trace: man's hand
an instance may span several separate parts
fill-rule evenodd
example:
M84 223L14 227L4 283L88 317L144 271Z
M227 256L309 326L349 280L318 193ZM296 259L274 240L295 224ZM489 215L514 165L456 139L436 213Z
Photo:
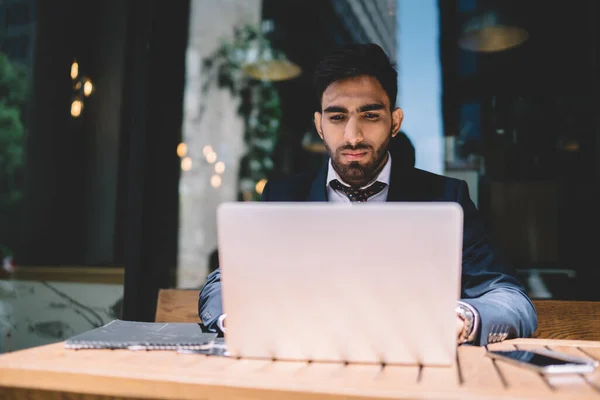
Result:
M466 322L457 315L456 318L456 328L457 340L457 344L460 345L464 340L463 336L462 335Z

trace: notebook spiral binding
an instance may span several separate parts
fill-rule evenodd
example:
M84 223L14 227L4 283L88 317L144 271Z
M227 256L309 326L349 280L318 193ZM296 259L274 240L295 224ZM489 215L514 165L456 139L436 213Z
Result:
M212 343L199 345L192 343L181 343L176 345L170 344L164 344L144 342L136 342L115 344L114 342L96 341L91 342L88 341L84 342L72 342L64 344L66 349L117 349L140 350L209 350L213 345Z

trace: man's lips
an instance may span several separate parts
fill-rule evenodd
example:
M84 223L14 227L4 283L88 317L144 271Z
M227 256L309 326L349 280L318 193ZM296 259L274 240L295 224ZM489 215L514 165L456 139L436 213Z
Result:
M367 155L368 152L366 151L348 151L346 152L342 152L342 156L350 160L356 160L361 158Z

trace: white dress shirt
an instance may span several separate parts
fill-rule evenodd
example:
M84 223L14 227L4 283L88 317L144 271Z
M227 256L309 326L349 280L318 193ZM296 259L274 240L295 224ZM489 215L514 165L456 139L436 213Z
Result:
M386 202L389 189L391 170L391 165L392 161L391 156L388 151L388 158L384 166L376 178L360 189L366 188L375 182L378 181L386 184L386 187L380 192L375 195L368 198L367 202ZM351 203L350 199L344 194L333 189L330 184L332 181L337 179L340 183L346 186L351 186L342 180L333 167L331 159L329 161L327 179L327 193L329 202L336 202Z

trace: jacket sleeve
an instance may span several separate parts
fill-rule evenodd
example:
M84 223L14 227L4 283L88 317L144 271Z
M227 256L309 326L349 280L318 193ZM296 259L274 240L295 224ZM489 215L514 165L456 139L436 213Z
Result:
M484 345L494 342L517 337L531 337L537 328L537 316L536 311L520 282L515 277L515 272L508 263L504 261L493 247L480 219L476 208L469 196L468 188L465 182L461 181L458 188L457 201L462 206L464 214L462 276L462 286L461 299L476 309L480 317L479 331L475 341L475 345Z
M207 279L200 292L198 304L198 314L204 326L208 331L215 332L219 332L217 321L219 317L223 312L222 307L220 271L218 267L215 271L208 275Z

